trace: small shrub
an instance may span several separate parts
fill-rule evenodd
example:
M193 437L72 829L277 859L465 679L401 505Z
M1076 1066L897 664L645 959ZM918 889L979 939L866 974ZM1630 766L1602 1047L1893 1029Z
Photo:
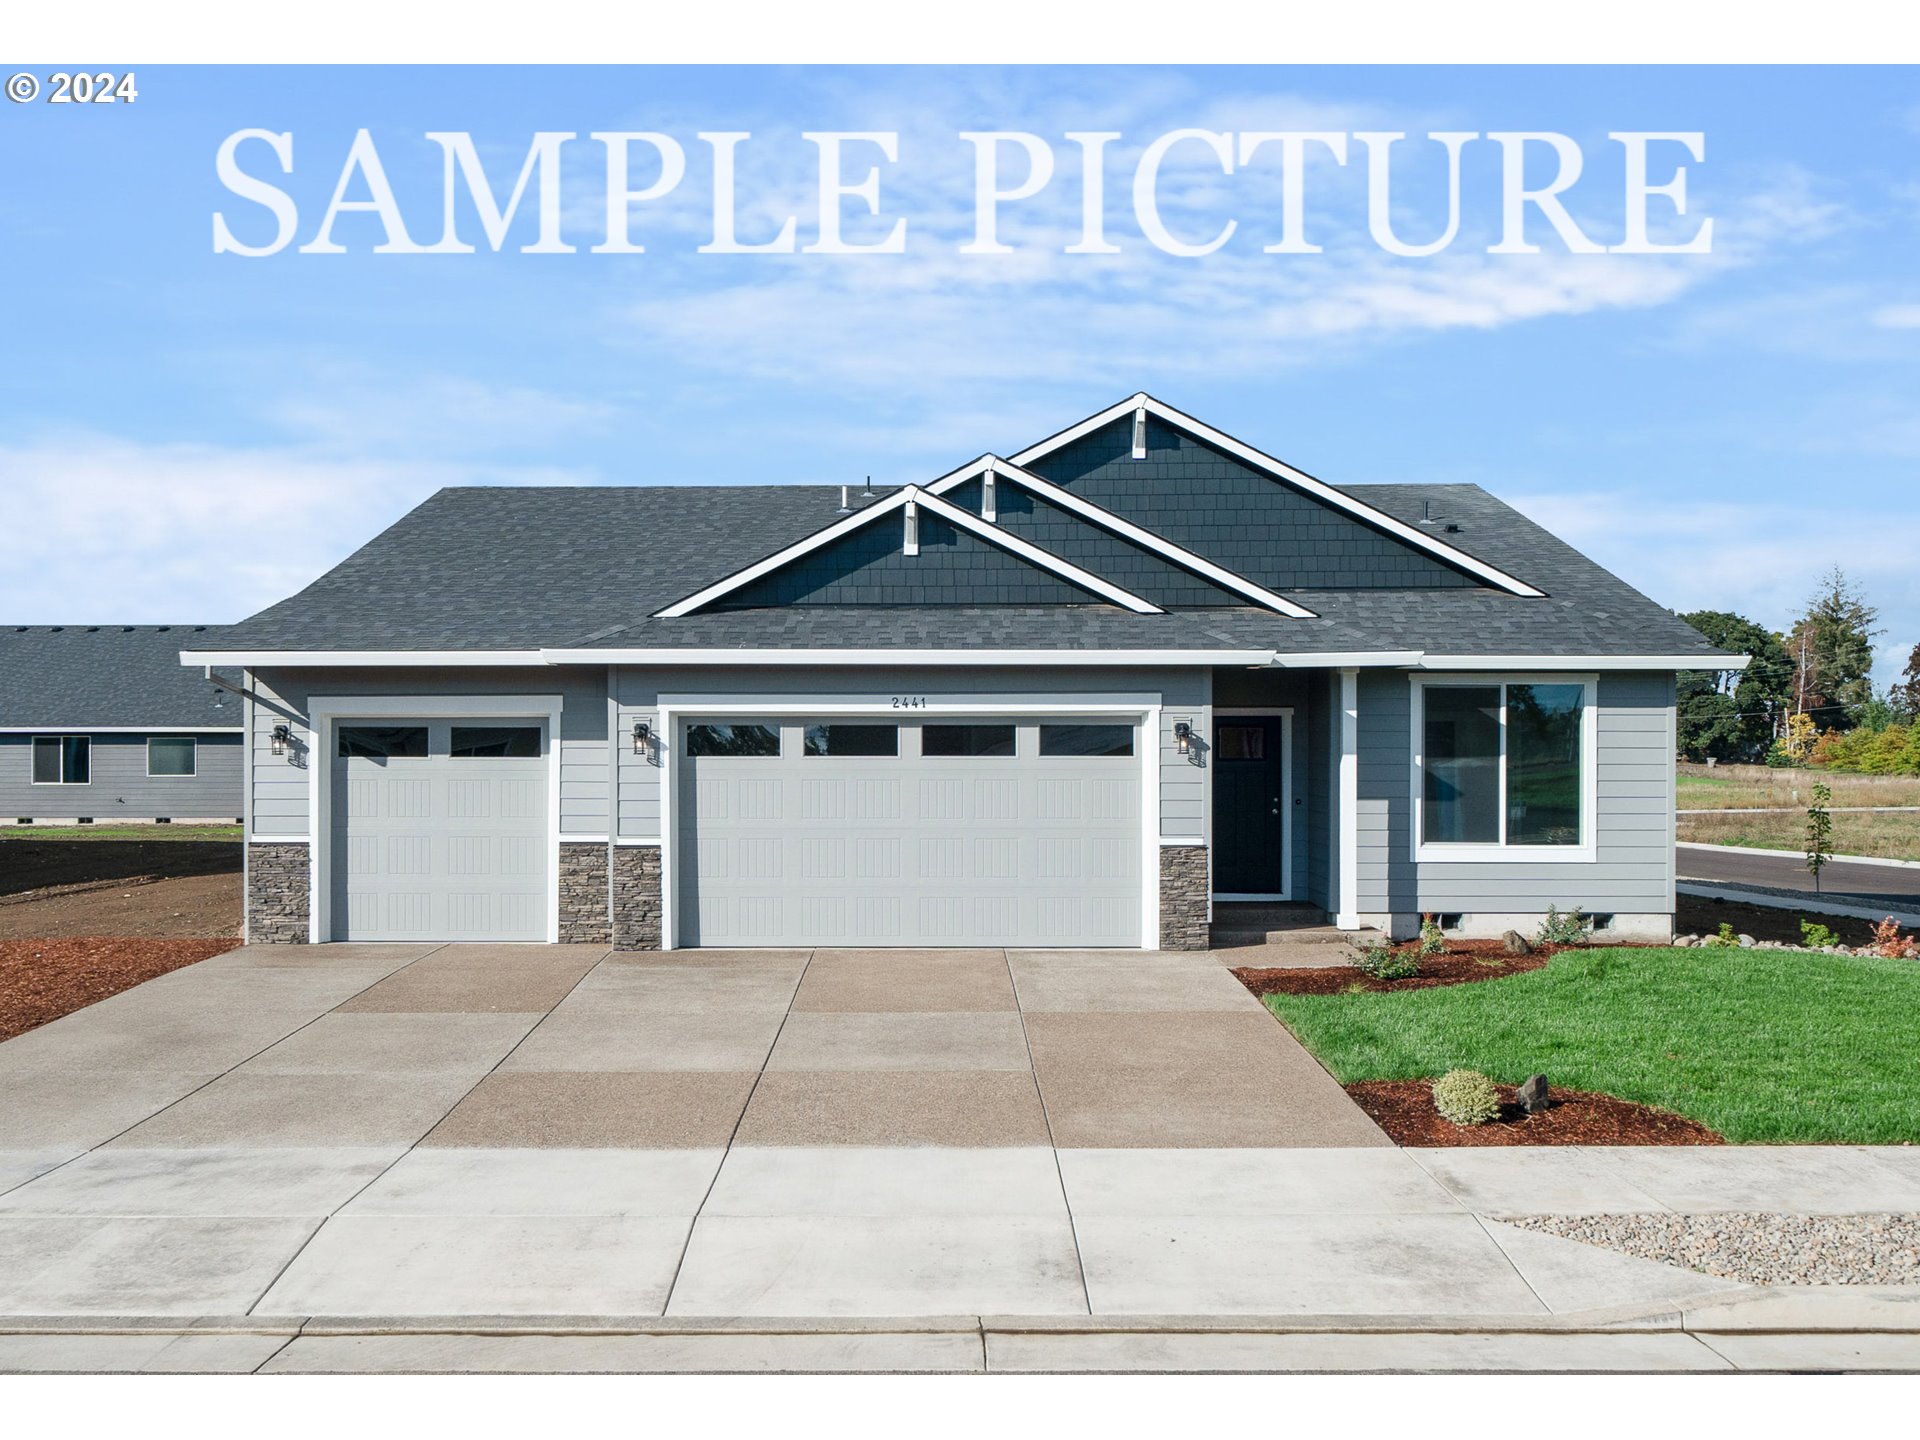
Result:
M1823 924L1813 922L1803 919L1800 926L1804 944L1812 949L1825 949L1837 946L1840 942L1838 935L1830 928Z
M1702 942L1704 946L1718 948L1739 948L1739 939L1731 923L1722 921L1715 936L1706 937Z
M1493 1081L1478 1071L1455 1068L1431 1084L1435 1108L1442 1117L1457 1125L1474 1125L1493 1120L1499 1113L1498 1093Z
M1443 951L1445 943L1443 932L1435 916L1431 914L1423 915L1418 944L1418 954L1422 959L1438 955Z
M1873 955L1893 959L1920 960L1920 939L1901 935L1898 925L1889 917L1876 924L1872 941L1866 949Z
M1351 963L1363 974L1374 980L1389 981L1411 978L1419 973L1419 956L1412 952L1397 952L1389 940L1377 936L1361 942L1353 951Z
M1539 944L1563 947L1584 945L1591 939L1592 921L1582 914L1577 905L1567 912L1560 912L1555 905L1550 904L1535 941Z

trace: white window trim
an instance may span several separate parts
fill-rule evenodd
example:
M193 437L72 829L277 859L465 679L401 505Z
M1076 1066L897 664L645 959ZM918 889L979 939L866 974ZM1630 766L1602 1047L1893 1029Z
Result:
M1409 730L1412 858L1417 864L1478 863L1593 863L1597 859L1598 723L1597 674L1492 672L1410 676L1411 702ZM1582 729L1581 844L1572 846L1522 845L1476 842L1428 842L1424 840L1424 691L1431 687L1501 686L1498 818L1502 837L1508 826L1506 686L1516 684L1577 684L1583 685Z
M196 737L189 735L171 735L155 736L149 735L146 740L146 769L147 778L158 779L197 779L197 766L198 742ZM156 739L171 741L186 740L192 747L192 768L186 772L171 772L157 773L152 770L153 744Z
M887 497L655 613L655 619L684 617L805 555L870 524L896 510L922 508L1041 569L1046 570L1114 604L1138 614L1162 614L1160 607L1054 554L1006 532L966 510L917 486L907 486Z
M1142 408L1170 424L1326 504L1361 519L1416 548L1444 560L1516 595L1543 599L1544 592L1414 527L1141 392L1013 455L1013 463L1024 466L1117 419Z
M1282 866L1283 888L1278 892L1241 893L1213 891L1211 898L1217 902L1250 902L1289 901L1293 900L1294 858L1293 854L1295 794L1294 706L1225 707L1215 706L1212 711L1216 732L1220 719L1277 718L1282 720L1283 829L1282 846ZM1208 801L1209 846L1215 844L1213 837L1214 822L1218 809L1215 797L1209 794ZM1210 871L1217 871L1217 864L1210 862Z
M29 745L28 765L29 781L31 785L46 787L81 788L90 787L93 782L91 760L92 736L88 734L34 732ZM32 751L40 740L50 740L65 741L71 739L78 739L87 741L87 767L88 779L84 781L69 781L65 780L43 781L33 777L34 764ZM64 774L64 762L62 768Z
M311 696L308 701L309 758L308 773L308 812L310 817L309 938L313 944L331 940L331 876L333 831L331 809L335 725L342 719L387 718L411 720L460 719L485 717L536 718L545 721L548 771L546 873L548 906L547 943L559 943L558 846L564 838L560 828L560 767L562 696L556 695L476 695L454 696L391 695Z
M619 843L659 843L661 851L661 950L677 949L677 890L679 850L677 774L680 764L680 729L687 719L714 715L836 718L892 715L904 722L929 718L980 715L1033 717L1130 716L1139 726L1135 758L1141 768L1141 946L1148 950L1159 950L1160 769L1164 714L1161 694L1093 694L1050 700L1028 696L915 695L922 702L907 710L868 695L755 696L663 693L657 696L658 733L667 756L660 775L660 838Z
M1000 475L1048 502L1190 570L1218 586L1291 618L1315 618L1314 612L1111 511L1010 462L988 455L931 483L929 493L943 495L977 477Z

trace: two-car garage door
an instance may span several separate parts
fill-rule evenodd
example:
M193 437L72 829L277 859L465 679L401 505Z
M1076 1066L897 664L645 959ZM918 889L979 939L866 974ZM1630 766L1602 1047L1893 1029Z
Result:
M675 929L681 945L1005 946L1137 946L1142 936L1141 772L1135 723L1075 719L934 721L813 720L746 716L684 722L676 739L679 795Z

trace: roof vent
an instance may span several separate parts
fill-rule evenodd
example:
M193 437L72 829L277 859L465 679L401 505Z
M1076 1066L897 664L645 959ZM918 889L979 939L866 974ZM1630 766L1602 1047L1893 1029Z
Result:
M904 508L903 556L914 557L919 554L918 506L911 497Z
M1147 413L1145 405L1140 405L1135 411L1133 423L1132 459L1144 459L1147 455Z
M996 495L996 472L994 460L988 459L983 479L981 518L992 523L997 520Z
M1443 528L1444 532L1450 534L1457 534L1461 532L1461 526L1456 523L1446 523Z
M1435 523L1431 499L1425 499L1423 515L1419 523L1423 525L1431 525Z
M851 513L850 496L850 486L844 485L841 488L841 498L838 513L843 514Z
M867 499L872 499L875 493L873 489L870 475L865 477L865 485L860 498Z

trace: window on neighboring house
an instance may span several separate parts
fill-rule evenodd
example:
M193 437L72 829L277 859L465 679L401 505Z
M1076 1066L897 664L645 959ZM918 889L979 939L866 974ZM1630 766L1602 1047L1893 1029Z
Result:
M149 777L191 777L195 775L197 766L196 740L192 737L156 737L147 740L147 773Z
M1587 844L1591 797L1588 784L1590 687L1586 680L1539 682L1424 682L1418 685L1419 843L1426 847L1540 848L1563 851Z
M90 736L44 736L34 738L32 745L32 783L82 785L90 783Z

